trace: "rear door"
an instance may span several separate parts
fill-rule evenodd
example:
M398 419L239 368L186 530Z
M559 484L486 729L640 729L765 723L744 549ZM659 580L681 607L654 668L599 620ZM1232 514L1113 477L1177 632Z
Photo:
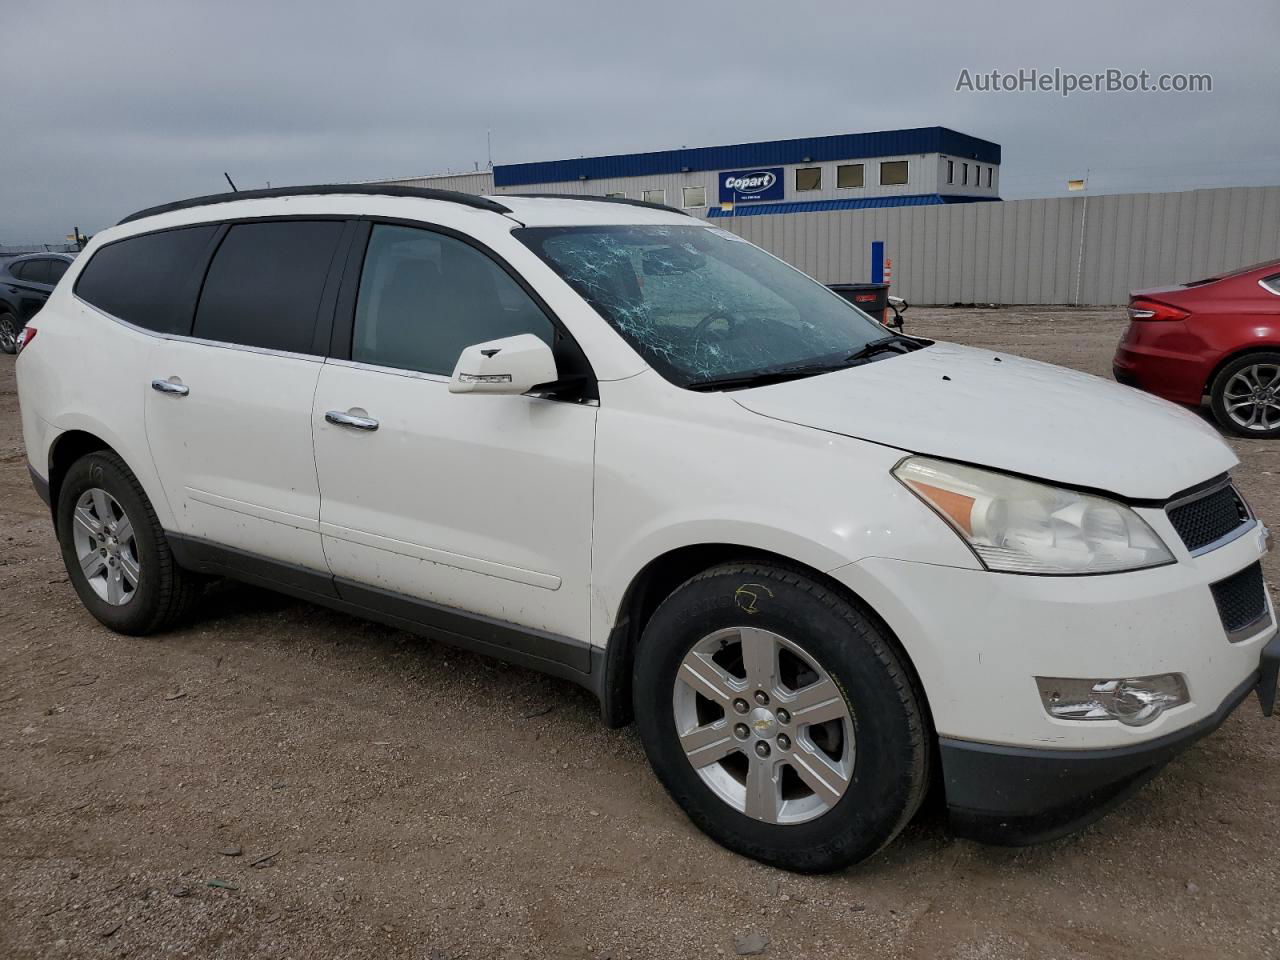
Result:
M227 227L203 280L190 337L159 340L151 357L151 385L146 406L147 432L155 464L182 535L246 554L295 566L302 586L322 582L311 574L328 575L319 533L319 492L312 441L311 409L328 337L334 290L349 225L342 220L305 220L238 222Z
M16 292L20 322L25 325L41 308L47 300L53 288L50 278L50 268L53 261L49 258L37 258L24 261L11 271L17 279Z

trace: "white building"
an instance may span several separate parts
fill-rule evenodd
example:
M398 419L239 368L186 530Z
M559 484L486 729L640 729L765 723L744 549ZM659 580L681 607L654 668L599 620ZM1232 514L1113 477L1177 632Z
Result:
M620 197L665 204L702 217L777 215L887 207L945 204L999 199L1000 145L942 127L921 128L560 160L498 165L490 171L418 177L377 182L451 189L480 194L559 193Z

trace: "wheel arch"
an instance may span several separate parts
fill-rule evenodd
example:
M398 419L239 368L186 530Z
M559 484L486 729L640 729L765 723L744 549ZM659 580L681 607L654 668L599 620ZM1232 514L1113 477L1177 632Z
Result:
M1210 373L1202 389L1202 396L1212 396L1212 391L1215 383L1222 372L1230 364L1246 356L1259 353L1280 353L1280 340L1272 342L1253 343L1225 355L1214 367Z
M842 597L875 623L900 658L917 692L930 737L935 737L925 688L910 655L885 619L868 603L847 586L828 574L807 564L769 550L731 543L699 543L674 548L652 559L636 573L623 593L603 655L602 674L598 688L602 717L606 725L615 728L625 726L633 720L632 701L632 672L638 643L645 626L659 605L680 585L705 570L727 563L761 563L793 571L813 580Z
M57 523L57 506L62 484L69 469L77 461L88 454L100 451L108 451L120 456L119 451L97 435L86 430L72 429L60 433L51 443L48 455L48 478L50 498L50 506L56 533Z

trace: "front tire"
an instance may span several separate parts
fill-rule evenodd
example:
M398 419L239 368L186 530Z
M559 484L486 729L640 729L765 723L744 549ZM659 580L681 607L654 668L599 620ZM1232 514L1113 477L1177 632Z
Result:
M136 477L120 457L104 450L87 455L71 465L61 485L57 505L57 532L63 558L72 585L90 614L112 630L129 635L144 635L164 630L178 621L191 607L199 593L197 579L177 566L162 528L152 506Z
M1280 352L1262 352L1247 354L1228 363L1215 378L1210 391L1212 412L1222 429L1239 436L1266 439L1280 438Z
M843 597L799 572L770 565L728 564L710 569L686 582L662 603L646 627L636 656L633 706L649 762L671 795L696 825L728 849L775 866L801 872L831 871L865 859L890 842L918 810L927 788L930 748L922 704L899 653L874 620Z

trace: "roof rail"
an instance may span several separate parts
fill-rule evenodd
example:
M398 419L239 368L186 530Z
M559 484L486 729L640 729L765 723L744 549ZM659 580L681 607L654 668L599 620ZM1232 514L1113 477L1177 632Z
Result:
M493 200L481 196L448 190L395 185L347 184L331 184L282 187L215 194L187 199L140 210L120 220L118 226L144 218L173 211L242 200L280 198L302 196L346 195L366 195L415 198L446 201L501 214L511 213L509 208Z
M594 195L551 193L506 193L500 195L520 198L576 200L619 204L660 210L686 216L694 216L685 211L663 204L621 197L611 197Z

